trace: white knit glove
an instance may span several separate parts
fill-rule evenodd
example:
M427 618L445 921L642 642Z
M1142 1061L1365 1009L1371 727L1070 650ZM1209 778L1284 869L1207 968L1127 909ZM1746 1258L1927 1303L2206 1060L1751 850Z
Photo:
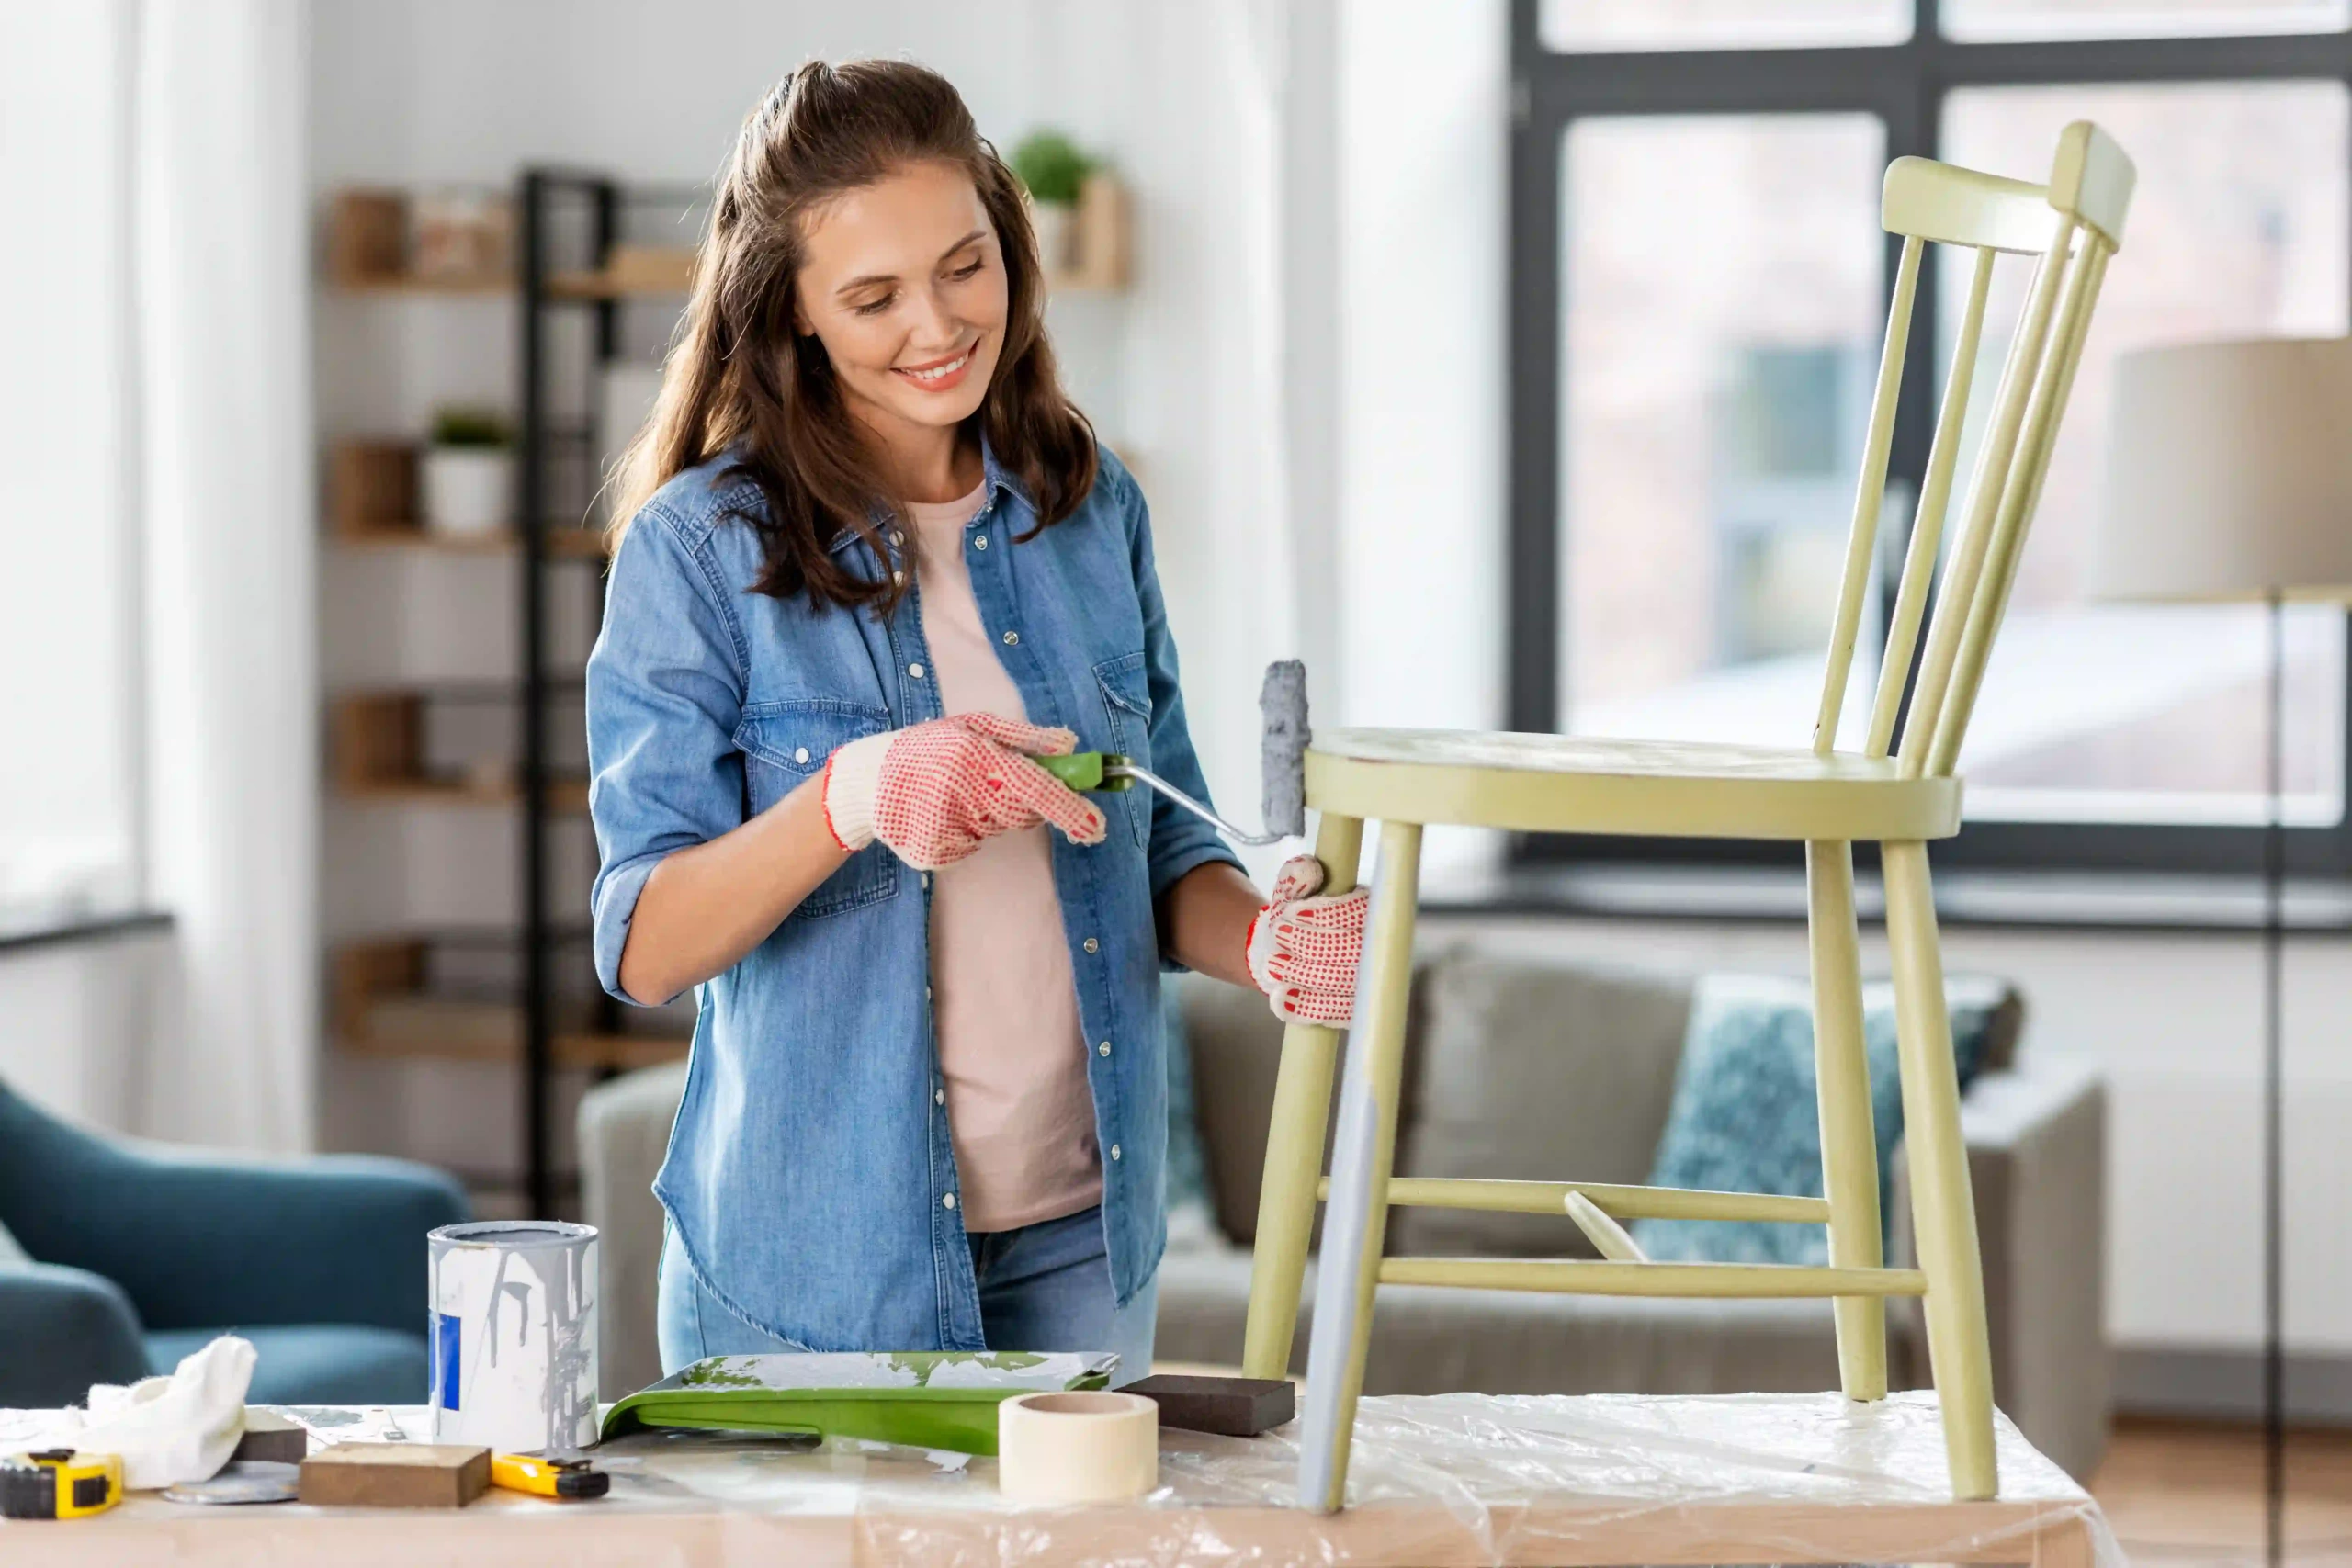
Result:
M1277 1017L1286 1022L1343 1027L1350 1023L1369 904L1369 891L1361 887L1338 896L1314 897L1325 883L1325 869L1314 855L1301 855L1285 862L1278 873L1269 901L1252 922L1247 942L1248 968Z
M1050 821L1076 844L1102 842L1105 822L1102 810L1029 760L1032 756L1067 754L1076 746L1072 731L1024 724L980 712L932 720L851 742L834 752L824 769L823 801L828 825L840 847L852 852L879 839L909 864L928 871L964 860L989 837Z

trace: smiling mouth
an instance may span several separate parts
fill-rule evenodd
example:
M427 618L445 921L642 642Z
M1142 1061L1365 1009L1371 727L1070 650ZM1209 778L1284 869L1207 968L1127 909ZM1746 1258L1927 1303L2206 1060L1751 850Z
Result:
M968 369L972 356L977 348L976 344L955 356L921 367L893 367L893 373L919 388L928 390L944 390L959 383Z

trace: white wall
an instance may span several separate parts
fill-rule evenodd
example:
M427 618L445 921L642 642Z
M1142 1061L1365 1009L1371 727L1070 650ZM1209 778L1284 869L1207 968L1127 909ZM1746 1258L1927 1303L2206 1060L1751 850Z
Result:
M51 1112L85 1124L117 1132L136 1132L153 1123L149 1066L173 1043L177 1010L175 948L170 931L160 930L0 953L0 1083Z
M1332 395L1339 410L1338 578L1327 590L1340 602L1337 721L1351 725L1490 728L1503 723L1505 470L1504 404L1507 48L1502 0L1430 6L1408 0L1351 0L1342 8L1339 264L1340 365ZM1429 833L1424 865L1439 876L1490 859L1498 847L1493 836L1457 829Z

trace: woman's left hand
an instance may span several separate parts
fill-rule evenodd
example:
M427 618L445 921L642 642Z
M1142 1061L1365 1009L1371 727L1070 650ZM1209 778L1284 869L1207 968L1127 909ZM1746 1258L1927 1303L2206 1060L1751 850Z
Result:
M1272 1012L1285 1022L1344 1028L1351 1021L1369 901L1369 890L1360 887L1340 895L1316 897L1325 881L1325 869L1314 855L1301 855L1285 862L1277 875L1269 900L1251 925L1247 942L1248 964L1253 980L1269 999Z

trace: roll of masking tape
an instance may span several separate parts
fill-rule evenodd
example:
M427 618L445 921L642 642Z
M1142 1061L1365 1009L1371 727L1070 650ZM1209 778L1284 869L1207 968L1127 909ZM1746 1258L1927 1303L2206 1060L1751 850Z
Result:
M1076 1504L1128 1500L1151 1491L1158 1483L1159 1409L1154 1401L1139 1395L1110 1392L1034 1393L1004 1401L999 1407L999 1474L1001 1493L1013 1501L1029 1504Z

